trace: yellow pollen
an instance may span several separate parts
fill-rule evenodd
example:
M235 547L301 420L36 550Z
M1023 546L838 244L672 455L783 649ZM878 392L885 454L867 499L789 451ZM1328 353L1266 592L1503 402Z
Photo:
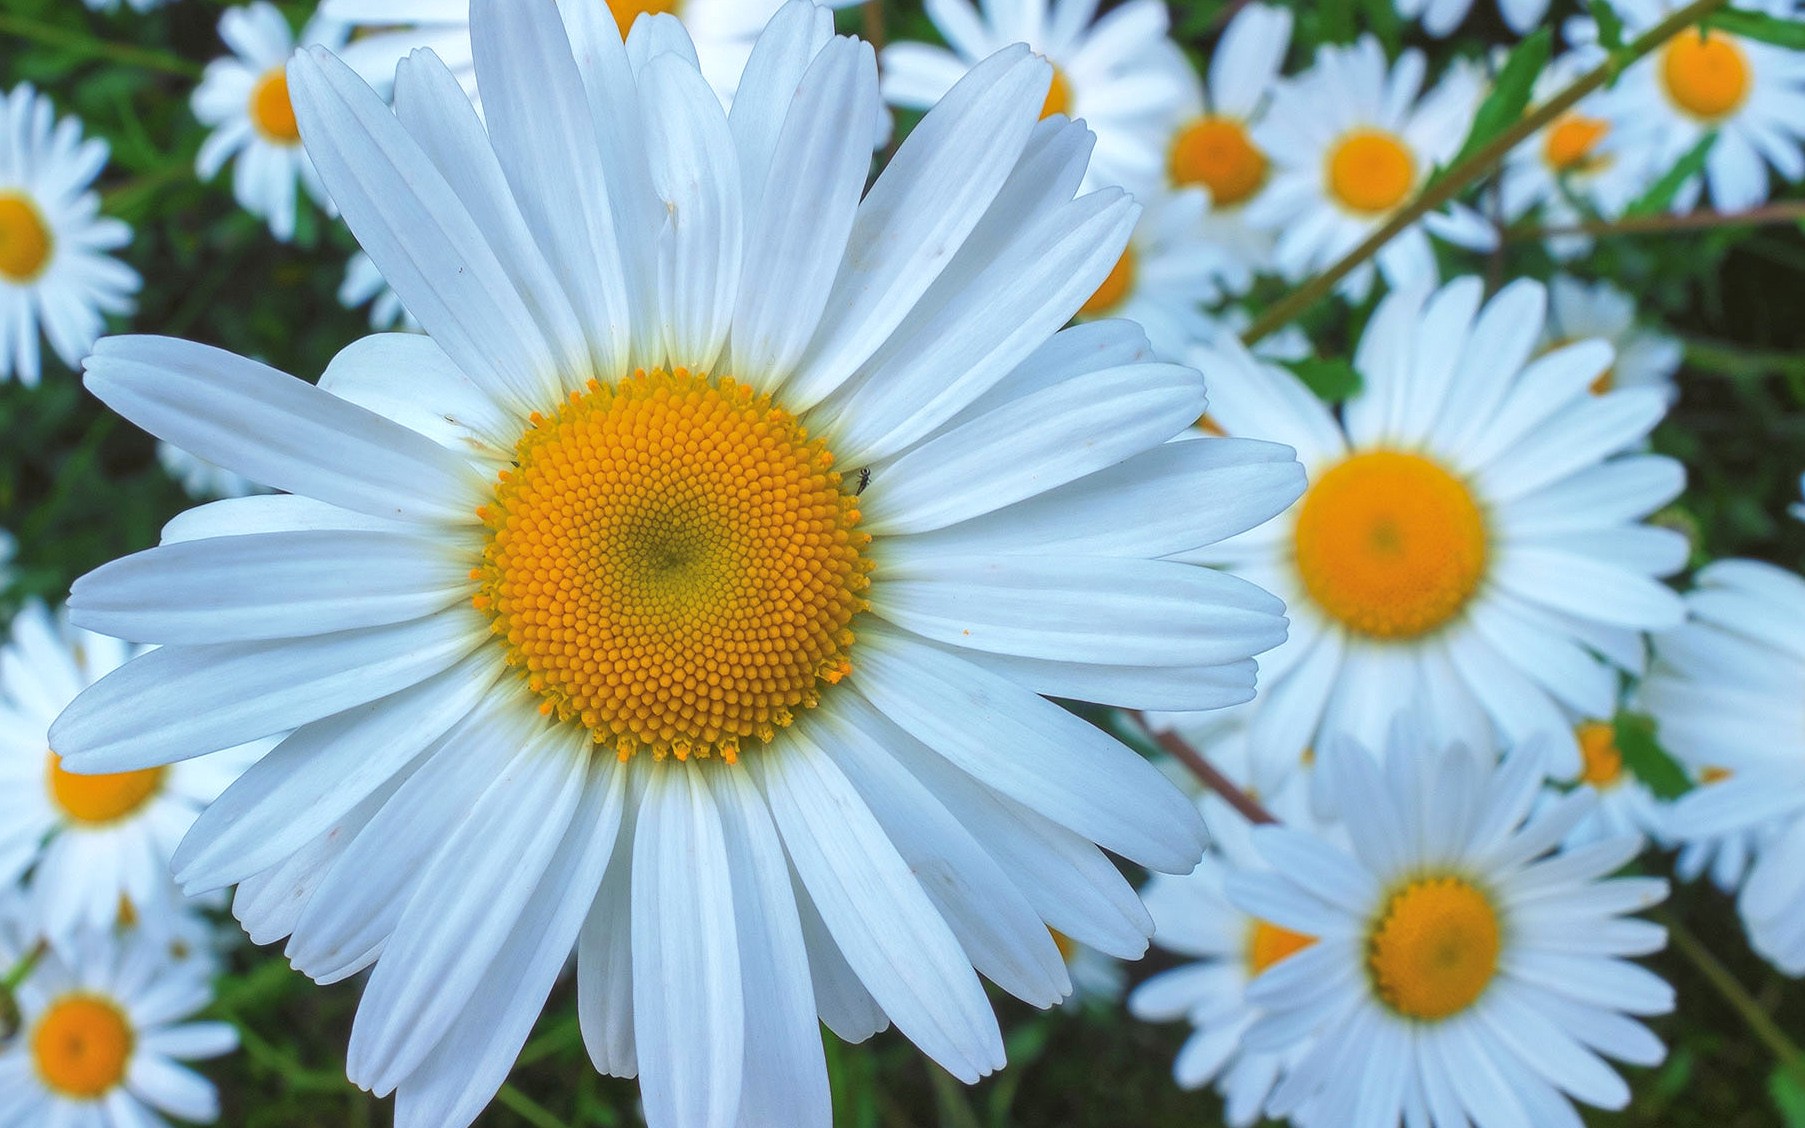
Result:
M863 609L870 570L856 497L843 489L830 452L788 413L742 384L680 369L637 372L613 386L591 382L548 417L536 413L516 447L515 466L498 477L494 502L477 511L492 533L472 578L480 582L474 601L547 713L582 725L625 760L642 748L663 756L737 758L742 739L770 740L800 710L816 705L821 682L835 683L851 671L852 617Z
M1706 785L1721 782L1732 777L1734 773L1731 769L1715 765L1703 767L1699 774L1699 782Z
M51 751L48 755L47 777L50 793L55 806L72 822L87 825L107 825L135 814L160 792L168 771L165 766L113 774L83 775L64 770L59 755Z
M1266 156L1254 145L1244 124L1232 118L1208 116L1193 121L1178 132L1174 139L1168 162L1171 180L1180 187L1201 186L1209 190L1212 205L1217 208L1233 207L1254 195L1265 182L1268 166Z
M257 82L251 94L248 110L250 119L255 129L265 140L277 145L292 146L300 141L299 127L289 93L285 69L279 66L265 73Z
M1245 956L1249 977L1255 977L1274 965L1292 956L1316 943L1316 937L1294 931L1256 918L1251 924L1245 950Z
M1728 116L1742 105L1749 93L1751 74L1743 49L1732 36L1702 31L1684 32L1674 37L1664 49L1660 71L1663 83L1670 98L1683 111L1704 121L1716 121Z
M1093 294L1078 310L1077 316L1081 318L1093 318L1103 316L1120 307L1130 295L1134 287L1137 265L1137 257L1132 246L1127 246L1123 251L1117 262Z
M1547 130L1543 144L1544 162L1557 173L1588 171L1600 166L1603 162L1595 156L1595 151L1609 131L1609 123L1605 120L1587 117L1576 113L1568 113Z
M1496 975L1501 944L1500 920L1490 900L1480 889L1460 877L1442 876L1414 880L1392 895L1369 933L1367 943L1368 967L1374 990L1385 1004L1406 1017L1430 1022L1448 1018L1474 1004Z
M37 278L49 264L54 243L49 227L32 200L20 193L0 193L0 279L17 284L25 284Z
M1612 725L1600 722L1588 722L1577 727L1576 735L1582 756L1581 781L1603 790L1620 782L1623 776L1623 759L1615 741L1615 733Z
M620 33L624 42L638 16L645 14L675 14L679 6L680 0L607 0L609 8L617 24Z
M1043 120L1054 115L1071 115L1072 95L1071 87L1062 69L1053 65L1051 83L1043 104L1040 115Z
M135 1038L127 1016L111 1001L94 996L75 994L58 999L42 1014L30 1038L34 1064L45 1086L62 1097L86 1101L98 1100L125 1082Z
M1296 562L1305 590L1323 611L1355 632L1383 640L1410 639L1429 633L1456 617L1479 588L1487 569L1487 536L1483 514L1466 483L1425 456L1395 451L1372 451L1354 455L1325 472L1307 489L1294 529Z
M1402 204L1415 182L1416 162L1411 150L1395 134L1375 129L1359 129L1347 133L1337 141L1326 162L1326 180L1329 193L1348 210L1368 214L1384 213Z

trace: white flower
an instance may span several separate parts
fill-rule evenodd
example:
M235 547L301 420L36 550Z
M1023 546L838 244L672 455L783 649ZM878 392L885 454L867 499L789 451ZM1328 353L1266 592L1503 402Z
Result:
M1270 159L1253 138L1280 81L1280 72L1290 45L1292 17L1288 9L1251 3L1230 19L1211 57L1206 84L1188 70L1180 121L1167 143L1166 174L1173 186L1202 188L1211 201L1204 218L1205 237L1231 258L1237 268L1226 284L1232 292L1245 292L1255 274L1269 269L1273 240L1272 232L1247 223L1246 206L1269 184Z
M58 357L74 368L104 330L103 315L128 313L141 281L134 271L107 253L129 244L132 230L121 220L99 215L100 198L89 186L106 162L109 147L100 139L82 140L82 123L72 115L57 121L51 101L23 83L0 102L0 382L15 377L26 386L36 386L40 376L40 330Z
M1651 388L1661 392L1670 405L1677 396L1674 378L1684 357L1682 347L1674 337L1637 325L1634 299L1607 281L1589 283L1564 275L1556 275L1549 284L1548 320L1543 346L1550 349L1584 339L1600 339L1614 347L1614 361L1592 389L1599 393L1616 388Z
M267 491L247 479L201 459L170 443L160 441L157 446L157 455L159 463L167 474L178 482L189 496L198 499L212 499L244 496Z
M1666 844L1666 807L1626 764L1617 742L1614 724L1608 720L1586 720L1573 728L1581 757L1581 768L1574 787L1591 793L1597 799L1589 813L1576 823L1562 843L1570 848L1633 834ZM1561 789L1549 788L1543 797L1546 803L1558 803Z
M1466 18L1474 0L1395 0L1395 11L1407 20L1420 20L1425 32L1434 38L1444 38L1454 31ZM1541 23L1547 12L1549 0L1498 0L1498 7L1506 25L1518 35L1526 35Z
M87 1128L144 1128L165 1123L163 1115L186 1122L213 1123L219 1116L217 1095L211 1082L181 1063L227 1055L238 1046L237 1032L227 1023L190 1021L212 1001L206 967L172 961L163 946L138 933L119 938L100 932L83 934L68 946L46 952L16 991L23 1022L18 1038L0 1042L0 1124L22 1127L77 1125Z
M1163 0L1128 0L1094 21L1097 0L1026 0L1008 5L985 3L979 11L967 0L928 0L927 12L949 47L905 41L890 44L882 54L883 95L891 105L922 110L936 103L972 68L1009 44L1025 43L1054 66L1054 78L1042 108L1042 116L1061 114L1085 121L1097 135L1088 183L1097 186L1121 185L1140 194L1160 182L1165 143L1177 122L1188 85L1195 81L1187 61L1168 36L1169 20Z
M266 220L273 235L284 242L294 237L300 205L297 181L327 215L337 212L303 146L284 68L298 44L283 14L266 0L256 0L248 6L228 9L220 18L218 33L234 54L211 61L191 100L194 114L212 131L197 155L196 170L201 180L211 180L230 160L232 164L233 196L248 212ZM334 48L345 41L345 27L330 20L316 17L303 31L298 45L321 44Z
M149 11L170 2L170 0L84 0L85 5L92 10L112 12L123 6L129 6L134 12L141 13Z
M1077 319L1120 318L1138 323L1146 332L1159 358L1180 360L1193 344L1211 339L1219 332L1214 319L1204 308L1221 303L1225 280L1238 274L1237 264L1209 239L1204 222L1208 209L1207 197L1200 191L1158 192L1145 198L1143 211L1126 248L1100 287L1081 306Z
M1272 1093L1270 1113L1337 1128L1392 1128L1400 1123L1462 1128L1470 1124L1579 1128L1572 1101L1612 1109L1627 1105L1631 1090L1606 1059L1651 1066L1665 1055L1656 1035L1628 1016L1667 1013L1675 996L1666 982L1624 958L1658 951L1666 941L1663 928L1628 916L1666 898L1666 881L1648 877L1608 877L1636 855L1642 840L1633 836L1549 854L1592 802L1579 791L1524 821L1538 794L1543 752L1525 748L1495 766L1491 756L1429 744L1403 733L1395 734L1383 769L1357 746L1323 760L1343 795L1347 849L1300 829L1256 828L1253 843L1272 870L1230 876L1229 895L1249 914L1316 940L1258 977L1246 991L1249 1004L1264 1009L1243 1038L1246 1052L1281 1053L1304 1037L1314 1039Z
M1763 204L1770 192L1769 166L1783 181L1798 181L1805 173L1805 53L1715 30L1682 32L1622 74L1611 99L1613 133L1621 132L1626 151L1645 147L1657 175L1667 171L1709 132L1717 135L1708 156L1704 176L1688 181L1674 201L1676 211L1694 208L1707 185L1713 206L1730 213ZM1682 5L1672 0L1613 0L1629 38L1645 31ZM1795 0L1747 0L1733 6L1791 21L1800 18Z
M1451 158L1469 130L1484 88L1475 66L1456 60L1433 89L1420 96L1426 64L1421 51L1408 50L1389 68L1379 42L1369 34L1352 45L1319 47L1315 68L1279 87L1268 113L1253 132L1254 141L1273 163L1270 185L1247 206L1247 222L1275 231L1274 265L1293 282L1332 265L1415 197L1435 167ZM1427 215L1394 237L1375 255L1378 268L1393 288L1436 280L1436 264L1425 228L1468 245L1481 245L1489 236L1482 220L1463 209ZM1368 261L1347 276L1339 289L1353 300L1362 300L1371 287L1374 266Z
M291 495L223 501L179 517L156 548L85 577L71 597L83 623L167 643L86 692L54 729L51 745L89 769L144 768L293 727L298 730L203 816L175 861L189 889L239 881L238 916L314 978L337 981L374 965L348 1052L351 1079L397 1100L401 1128L468 1125L501 1083L573 948L582 1027L598 1068L639 1079L653 1126L826 1125L830 1107L818 1022L855 1041L890 1023L967 1081L1002 1065L1002 1042L978 973L1039 1006L1070 989L1050 927L1110 955L1138 956L1151 922L1100 846L1159 871L1190 869L1204 844L1197 812L1148 762L1040 694L1135 707L1200 708L1250 697L1254 655L1283 637L1279 602L1243 581L1162 558L1267 520L1302 488L1289 450L1246 440L1173 441L1206 406L1195 371L1140 361L1146 338L1119 321L1057 333L1121 254L1137 210L1116 188L1075 198L1091 142L1082 124L1038 118L1051 68L1017 47L979 66L922 121L866 194L878 94L874 53L804 0L785 6L755 50L729 120L666 16L638 25L672 49L634 59L605 8L537 0L476 0L471 17L488 134L445 66L425 52L400 65L393 110L324 51L290 66L308 145L354 233L426 331L359 341L314 385L201 345L141 337L103 342L87 377L96 395L164 438Z
M1674 804L1670 828L1682 842L1730 840L1732 879L1739 841L1753 844L1753 863L1741 885L1738 907L1753 948L1790 975L1805 975L1805 729L1800 726L1799 680L1805 676L1805 580L1764 562L1722 559L1699 571L1696 589L1686 597L1690 618L1684 626L1656 638L1656 664L1642 688L1643 704L1656 719L1660 743L1705 781Z
M1619 669L1639 673L1645 659L1641 632L1675 625L1684 614L1678 596L1655 578L1683 567L1689 546L1681 533L1637 522L1681 492L1684 471L1673 459L1634 452L1665 412L1665 395L1653 387L1591 392L1613 358L1606 343L1591 340L1535 356L1543 335L1545 292L1539 283L1520 279L1483 304L1480 281L1463 277L1432 293L1415 290L1390 295L1373 314L1353 359L1364 386L1335 415L1290 372L1256 361L1231 342L1197 361L1212 383L1211 420L1229 435L1258 435L1295 446L1313 484L1285 518L1185 558L1217 563L1285 597L1293 620L1290 640L1262 661L1262 693L1250 708L1253 754L1288 772L1301 750L1339 735L1378 745L1396 715L1421 708L1438 736L1477 748L1552 733L1551 775L1571 779L1581 766L1569 716L1610 717L1617 707Z
M385 331L399 328L417 332L418 326L368 255L359 250L353 254L348 262L345 276L337 295L341 305L350 310L368 303L370 325L374 330Z
M1588 209L1605 219L1618 218L1667 168L1655 168L1648 145L1625 142L1624 131L1613 128L1614 104L1623 96L1618 88L1608 87L1589 94L1508 154L1500 178L1500 209L1504 220L1514 222L1540 208L1540 223L1557 229L1583 223ZM1597 51L1573 51L1556 59L1535 82L1534 102L1539 105L1567 88L1602 59ZM1591 236L1575 231L1548 234L1544 243L1555 257L1568 260L1584 253L1594 244Z
M134 649L112 638L70 629L38 603L30 603L15 617L7 645L0 652L0 885L24 878L35 925L54 941L84 929L107 929L127 914L164 936L174 929L170 917L184 908L167 872L173 852L202 809L244 771L262 748L237 749L228 755L113 774L73 774L46 746L51 721L82 689L124 664Z

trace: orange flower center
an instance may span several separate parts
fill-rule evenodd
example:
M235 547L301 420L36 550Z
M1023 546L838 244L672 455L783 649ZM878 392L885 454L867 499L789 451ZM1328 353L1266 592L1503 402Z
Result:
M266 140L276 145L291 146L300 142L300 131L289 92L285 68L278 66L265 73L253 88L249 104L249 117L255 129Z
M1600 789L1611 787L1622 780L1624 772L1623 758L1616 744L1614 728L1610 723L1588 722L1577 727L1576 735L1582 756L1581 781Z
M1745 53L1735 39L1722 33L1687 31L1675 36L1663 51L1660 73L1668 95L1679 108L1697 118L1712 122L1727 117L1742 105L1748 96L1752 76Z
M676 14L681 0L608 0L608 5L618 27L623 40L627 37L634 23L641 14Z
M1597 148L1609 132L1609 123L1605 120L1587 117L1576 113L1569 113L1558 120L1545 134L1543 145L1544 162L1557 173L1566 173L1586 171L1603 164L1593 156Z
M1103 316L1117 309L1126 301L1133 289L1136 275L1137 259L1133 246L1127 246L1108 275L1089 299L1080 308L1076 316L1083 318L1094 318Z
M1177 133L1169 157L1169 170L1173 182L1180 186L1202 186L1208 189L1213 207L1225 208L1240 204L1256 193L1265 182L1268 166L1267 158L1254 144L1244 123L1231 118L1208 116L1193 121Z
M1071 115L1072 93L1069 82L1062 69L1055 65L1052 70L1051 84L1044 100L1040 115L1042 119L1055 115Z
M1501 945L1500 919L1488 896L1464 878L1444 876L1414 880L1392 895L1368 935L1368 970L1375 992L1383 1002L1404 1017L1436 1022L1460 1013L1476 1002L1496 976Z
M111 824L135 814L160 793L168 772L168 767L157 767L120 773L83 775L65 771L57 753L49 752L47 774L50 793L56 807L71 822L93 826Z
M49 264L54 244L49 227L33 201L21 193L0 192L0 279L20 285L34 281Z
M96 1101L124 1083L135 1039L131 1024L122 1010L112 1002L92 995L68 995L52 1003L37 1023L31 1037L32 1059L45 1086L60 1096L81 1101Z
M1390 211L1404 201L1415 181L1416 161L1410 149L1395 134L1375 129L1359 129L1345 135L1333 146L1327 161L1326 174L1328 189L1333 198L1349 210L1365 214L1376 214Z
M1316 937L1294 931L1256 918L1250 928L1245 950L1245 957L1250 978L1257 976L1269 968L1316 943Z

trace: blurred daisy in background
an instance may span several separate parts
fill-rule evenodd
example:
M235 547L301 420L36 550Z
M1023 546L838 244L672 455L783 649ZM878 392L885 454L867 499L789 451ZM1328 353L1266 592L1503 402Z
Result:
M345 43L344 25L316 16L296 39L281 11L264 0L246 6L228 9L219 20L219 35L234 54L210 62L191 99L195 117L213 130L198 152L195 171L203 181L211 180L231 161L233 196L249 213L265 220L274 236L285 243L295 235L302 190L326 213L337 213L301 141L285 68L297 45L319 44L334 48Z
M1570 850L1554 849L1594 800L1585 791L1572 793L1530 818L1547 753L1524 747L1495 765L1492 752L1435 746L1401 728L1393 732L1383 766L1357 746L1323 759L1344 797L1346 847L1296 827L1256 827L1252 844L1271 869L1230 876L1228 894L1246 913L1312 941L1253 980L1246 1000L1262 1012L1245 1033L1243 1053L1284 1053L1307 1036L1310 1048L1290 1064L1267 1105L1270 1114L1345 1128L1391 1128L1402 1123L1462 1128L1469 1124L1580 1125L1573 1102L1616 1110L1629 1103L1630 1089L1608 1060L1644 1066L1660 1063L1666 1052L1657 1037L1633 1017L1669 1013L1675 996L1669 984L1626 958L1654 953L1665 945L1665 929L1628 915L1656 906L1668 893L1662 878L1610 876L1637 855L1642 839L1632 835Z
M1753 860L1740 887L1738 906L1753 948L1789 975L1805 975L1805 732L1799 724L1799 685L1805 677L1805 579L1769 564L1750 560L1719 560L1698 572L1696 588L1685 598L1690 617L1684 626L1655 638L1656 662L1641 690L1643 703L1657 722L1660 744L1704 781L1674 804L1671 831L1682 842L1753 836Z
M1624 144L1623 130L1614 130L1612 102L1621 96L1613 87L1590 94L1509 153L1500 174L1499 203L1503 221L1514 223L1535 212L1539 223L1550 228L1575 227L1594 215L1607 220L1617 218L1665 169L1655 169L1648 145ZM1574 51L1555 59L1535 82L1533 102L1539 105L1568 87L1599 61L1596 52ZM1556 258L1569 259L1584 253L1594 244L1591 236L1575 231L1550 232L1542 242Z
M1683 32L1627 70L1618 80L1610 99L1613 133L1621 133L1623 151L1645 150L1657 176L1666 172L1708 134L1716 134L1703 174L1684 185L1673 203L1677 212L1696 207L1707 188L1712 206L1724 212L1743 211L1765 202L1771 189L1769 168L1781 181L1796 182L1805 174L1805 53L1713 29ZM1626 39L1641 34L1683 5L1675 0L1615 0L1613 7L1624 21ZM1735 6L1790 21L1801 18L1795 0L1748 0ZM1577 34L1595 40L1597 31L1588 19L1575 21Z
M893 42L884 49L881 64L884 99L903 109L925 109L937 103L968 71L1006 46L1022 42L1053 64L1054 78L1042 108L1042 117L1060 114L1084 121L1097 135L1087 185L1125 187L1139 195L1160 182L1165 145L1195 78L1186 59L1168 36L1169 20L1164 0L1128 0L1096 19L1098 0L1028 0L1007 4L986 2L978 10L967 0L929 0L926 12L948 45L944 48L916 42Z
M418 332L419 325L407 312L400 300L369 256L358 250L349 258L345 275L337 294L340 304L349 310L369 305L369 323L372 329L382 331L401 329Z
M1406 20L1420 21L1423 30L1432 37L1444 38L1454 31L1466 18L1472 8L1473 0L1395 0L1395 11ZM1540 24L1547 12L1550 0L1498 0L1498 8L1507 27L1519 36L1526 35Z
M244 496L269 491L243 477L197 457L186 451L167 442L159 441L157 445L158 462L166 474L176 481L191 498L202 500Z
M27 604L13 619L10 639L0 653L0 883L24 879L34 926L56 941L83 929L105 931L128 917L148 932L168 937L183 906L168 872L171 856L201 810L235 780L262 749L252 748L162 767L103 775L84 775L67 771L58 755L46 752L48 728L58 713L85 687L124 664L135 649L116 639L75 630L36 602Z
M1568 275L1557 275L1550 279L1547 323L1543 348L1551 350L1580 340L1597 339L1612 345L1614 361L1591 390L1599 394L1613 389L1650 388L1660 391L1671 406L1679 393L1674 381L1683 359L1683 348L1675 338L1637 323L1634 298L1607 281L1587 282Z
M116 11L123 7L129 7L132 11L140 13L146 12L170 2L170 0L83 0L87 7L92 10L111 12Z
M1287 280L1297 282L1334 264L1414 197L1437 165L1452 158L1469 130L1485 86L1476 66L1457 60L1430 91L1422 93L1426 64L1423 54L1412 48L1390 66L1377 39L1367 34L1350 46L1321 46L1313 69L1281 85L1252 137L1273 164L1270 186L1247 206L1247 221L1275 232L1274 264ZM1486 247L1497 233L1471 210L1453 206L1410 225L1342 281L1339 292L1359 301L1370 291L1375 266L1393 288L1434 283L1438 273L1428 231L1470 247Z
M23 1022L18 1037L0 1043L0 1125L141 1128L165 1123L164 1115L184 1122L213 1123L220 1115L213 1083L183 1064L223 1056L238 1048L238 1034L229 1023L194 1020L213 1000L206 968L173 962L162 946L137 933L118 937L93 931L43 954L15 991Z
M90 186L107 161L108 145L101 139L82 139L83 124L72 115L57 120L50 100L23 83L0 101L0 382L14 377L27 386L36 386L41 375L40 332L63 363L74 369L104 329L104 315L128 313L141 282L136 272L108 254L129 244L132 230L121 220L99 215L100 199Z
M1206 82L1187 68L1185 96L1177 129L1171 135L1166 156L1166 173L1173 187L1204 189L1210 200L1203 222L1205 238L1233 260L1235 269L1225 282L1232 293L1245 292L1255 275L1269 269L1273 234L1246 222L1246 205L1267 186L1271 161L1253 137L1277 87L1290 43L1292 16L1288 9L1250 3L1230 20L1210 57Z
M1596 800L1590 812L1576 824L1563 841L1566 846L1574 847L1633 834L1665 846L1667 808L1627 764L1620 748L1615 725L1611 720L1586 720L1575 726L1574 733L1581 757L1581 769L1573 787L1591 792ZM1545 799L1556 802L1562 790L1550 788Z
M1079 321L1118 317L1141 325L1160 359L1178 360L1193 342L1211 337L1215 331L1214 319L1206 310L1222 301L1224 280L1235 272L1235 264L1205 234L1204 219L1209 206L1203 193L1192 191L1155 194L1143 198L1143 210L1128 244L1105 280L1077 312Z
M1303 489L1289 449L1241 438L1176 441L1207 403L1198 372L1145 360L1146 336L1115 320L1060 330L1118 262L1138 209L1119 188L1080 195L1092 136L1067 118L1041 119L1052 68L1019 46L980 64L919 124L866 192L879 97L875 55L809 2L785 5L759 42L728 118L670 18L639 24L627 48L606 9L541 0L475 0L471 28L489 135L445 65L423 52L401 63L393 110L326 51L308 51L290 69L311 149L353 232L428 333L373 335L341 352L317 386L212 348L161 338L113 338L89 359L88 388L152 432L232 471L293 493L216 502L177 519L162 546L90 573L70 597L80 623L163 644L82 694L49 742L73 769L141 771L292 728L297 730L203 814L174 861L187 890L245 882L234 910L310 977L337 982L372 967L348 1051L348 1075L396 1102L402 1128L468 1125L501 1085L573 949L584 1038L598 1069L638 1078L649 1124L829 1123L831 1107L819 1022L855 1042L890 1024L968 1082L1003 1065L1003 1041L979 974L1034 1005L1050 1006L1071 989L1051 928L1110 956L1138 957L1152 923L1104 849L1160 872L1191 869L1206 837L1193 804L1135 752L1047 698L1195 711L1251 697L1255 655L1284 638L1280 602L1242 580L1165 558L1267 521Z
M1608 344L1590 340L1539 355L1547 297L1540 283L1520 279L1483 304L1480 280L1463 277L1432 293L1420 289L1388 295L1367 325L1352 362L1364 384L1336 416L1298 378L1227 341L1199 364L1211 379L1210 419L1229 435L1257 435L1294 446L1311 480L1310 489L1284 518L1185 558L1215 563L1282 595L1293 619L1289 640L1261 661L1262 692L1249 708L1253 754L1288 772L1306 746L1328 756L1342 737L1377 746L1399 712L1422 708L1437 737L1479 748L1550 732L1556 756L1545 769L1568 780L1582 767L1568 713L1597 718L1615 713L1620 669L1639 674L1644 662L1643 631L1673 627L1684 616L1679 597L1657 579L1684 566L1689 547L1683 534L1638 523L1681 492L1685 474L1674 459L1634 452L1665 413L1666 396L1651 387L1592 392L1613 361ZM1317 772L1318 802L1330 803L1326 773Z

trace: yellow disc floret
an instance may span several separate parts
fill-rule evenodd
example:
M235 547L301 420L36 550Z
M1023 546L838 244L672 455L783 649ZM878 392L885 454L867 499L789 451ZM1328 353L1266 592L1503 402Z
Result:
M1061 68L1055 65L1052 69L1052 77L1048 92L1044 100L1040 115L1042 119L1055 115L1070 115L1072 106L1072 92L1069 82Z
M1479 999L1496 975L1501 945L1501 922L1489 897L1470 881L1453 875L1414 879L1393 894L1370 929L1367 941L1368 968L1375 993L1389 1007L1405 1017L1427 1021L1443 1020L1463 1011Z
M1292 956L1316 943L1317 937L1297 932L1257 918L1250 927L1245 950L1245 956L1249 977L1257 976L1272 966Z
M737 757L742 739L770 740L798 709L816 705L821 682L834 683L850 671L851 619L863 609L869 569L856 498L843 489L830 452L788 413L729 378L712 379L680 369L637 373L613 386L592 382L548 417L537 414L516 447L515 467L500 474L493 503L478 511L492 533L473 577L481 582L475 600L547 713L582 724L624 759L644 748L656 755Z
M1084 318L1100 317L1114 311L1123 304L1133 290L1136 275L1137 259L1133 246L1125 248L1108 275L1089 299L1080 308L1076 316Z
M110 824L135 814L160 793L168 771L166 766L119 773L84 775L65 771L58 755L51 751L48 755L47 776L51 797L57 809L69 820L79 824L95 826Z
M1683 111L1704 121L1717 121L1729 116L1746 101L1752 75L1742 47L1731 36L1702 30L1695 32L1684 32L1674 37L1664 49L1660 70L1663 84L1670 98Z
M1459 614L1481 585L1487 569L1487 536L1483 514L1468 486L1448 470L1423 455L1393 451L1372 451L1354 455L1322 474L1305 493L1295 527L1295 558L1303 587L1321 610L1356 633L1383 640L1412 639L1437 629Z
M1581 780L1599 789L1612 786L1621 781L1624 771L1623 759L1615 739L1615 732L1611 723L1589 722L1576 727L1576 736L1582 756Z
M31 1051L36 1070L46 1087L60 1096L81 1101L98 1100L125 1082L135 1038L131 1024L122 1010L110 1000L85 994L71 994L54 1001L38 1020L31 1035Z
M1557 173L1570 173L1586 171L1597 167L1602 163L1596 156L1596 150L1609 132L1609 123L1604 120L1585 116L1578 113L1567 113L1546 131L1543 142L1543 155L1545 164Z
M1209 190L1212 205L1217 208L1233 207L1254 195L1265 182L1268 166L1267 158L1253 142L1242 121L1226 117L1206 116L1191 122L1176 134L1169 157L1169 172L1174 183L1182 187L1201 186Z
M248 107L250 121L260 136L268 142L283 146L293 146L301 140L295 111L289 93L285 68L279 66L270 70L261 77L253 88Z
M623 40L627 37L635 21L641 14L676 14L679 6L679 0L607 0L608 6L616 22Z
M1357 129L1344 135L1331 148L1326 164L1326 180L1329 194L1346 209L1365 214L1386 213L1401 204L1411 191L1416 178L1416 161L1411 151L1400 138L1389 132L1375 129Z
M15 192L0 192L0 280L18 284L25 284L37 278L49 264L54 243L51 232L41 213L30 198Z

